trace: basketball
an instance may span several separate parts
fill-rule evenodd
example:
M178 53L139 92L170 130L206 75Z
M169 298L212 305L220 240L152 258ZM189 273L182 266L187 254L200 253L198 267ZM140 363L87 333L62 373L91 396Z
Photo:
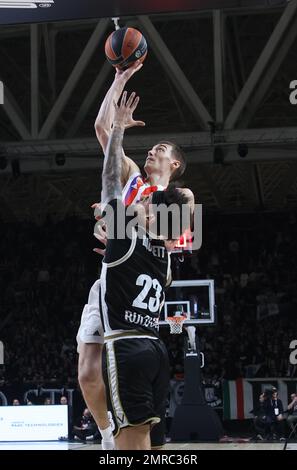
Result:
M105 43L105 54L108 61L114 66L124 70L128 68L137 60L143 62L147 54L147 43L145 38L139 30L129 27L123 27L112 32L107 39Z

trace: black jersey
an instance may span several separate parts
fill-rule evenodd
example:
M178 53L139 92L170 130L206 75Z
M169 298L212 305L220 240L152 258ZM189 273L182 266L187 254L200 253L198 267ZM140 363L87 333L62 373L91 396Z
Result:
M108 337L124 331L133 335L133 331L144 335L148 333L158 336L158 320L160 311L164 302L164 291L170 271L170 256L162 240L151 240L146 232L140 228L136 229L132 228L130 235L122 239L108 239L105 256L102 263L101 280L101 313L105 336ZM118 199L109 203L117 212L122 204ZM131 219L125 217L124 222L126 227Z

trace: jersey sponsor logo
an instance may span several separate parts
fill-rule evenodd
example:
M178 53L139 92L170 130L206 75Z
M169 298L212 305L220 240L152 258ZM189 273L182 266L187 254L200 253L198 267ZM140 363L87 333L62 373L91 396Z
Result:
M127 310L125 312L125 321L134 324L146 327L149 327L158 329L159 327L158 322L158 318L153 318L148 315L142 316L143 315Z

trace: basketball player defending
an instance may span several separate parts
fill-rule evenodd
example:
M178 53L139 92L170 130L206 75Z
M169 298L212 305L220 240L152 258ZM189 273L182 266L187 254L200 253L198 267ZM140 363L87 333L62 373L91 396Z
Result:
M98 280L91 288L88 301L83 310L81 322L77 337L79 358L78 369L79 382L85 400L98 426L102 436L102 448L109 451L113 446L111 428L107 413L104 385L101 372L101 357L103 341L103 334L100 320L99 305L99 297L100 281ZM153 191L165 189L168 185L170 180L179 178L184 172L186 166L185 157L177 145L166 142L161 142L149 151L144 169L147 175L147 180L142 179L139 167L130 158L126 157L122 148L122 171L121 180L123 188L122 197L125 205L129 205L148 195ZM114 115L114 102L117 102L128 80L141 68L142 64L136 63L125 71L116 71L115 78L100 108L95 124L96 135L105 154L109 136L112 130ZM133 109L127 118L126 128L137 126L144 126L144 122L133 120ZM194 205L194 198L191 190L183 189L184 193L190 200L191 205ZM161 444L156 442L157 446Z
M166 348L158 334L158 318L164 299L164 289L168 284L170 269L170 257L167 248L172 249L183 232L182 221L182 206L188 204L188 200L179 189L169 188L165 191L155 191L132 208L139 213L138 225L131 227L135 212L129 211L130 216L127 215L125 205L121 200L122 190L121 178L122 156L122 142L127 120L136 107L139 100L134 93L127 99L127 92L124 92L119 106L115 105L114 125L108 142L102 177L102 191L101 200L106 214L107 238L106 252L102 263L100 299L102 324L104 329L103 374L107 392L108 401L112 408L115 425L116 449L121 450L151 450L150 427L159 422L167 395L169 386L169 362ZM178 205L180 212L167 221L168 233L157 233L153 224L156 219L159 204L169 207L173 204ZM120 238L116 235L124 226L125 230L121 230ZM177 233L173 236L173 227L177 229ZM161 217L166 219L166 214Z

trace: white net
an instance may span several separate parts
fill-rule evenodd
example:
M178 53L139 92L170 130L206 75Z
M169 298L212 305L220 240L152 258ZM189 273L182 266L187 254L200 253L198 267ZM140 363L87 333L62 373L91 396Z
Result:
M170 327L170 334L181 334L182 332L183 324L187 317L183 315L184 316L167 317L166 320Z

